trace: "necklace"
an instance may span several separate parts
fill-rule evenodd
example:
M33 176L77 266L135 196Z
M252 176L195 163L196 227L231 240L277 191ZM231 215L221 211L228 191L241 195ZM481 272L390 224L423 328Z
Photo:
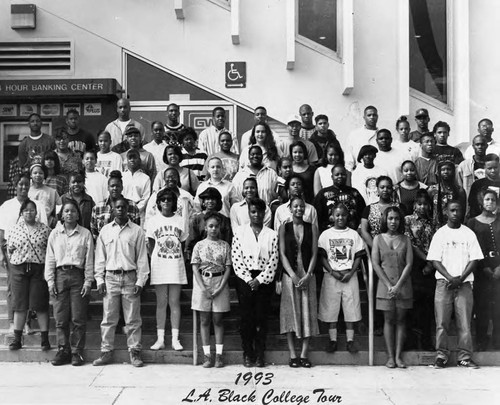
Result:
M258 238L258 237L262 229L263 228L257 229L253 227L251 227L252 230L257 240Z

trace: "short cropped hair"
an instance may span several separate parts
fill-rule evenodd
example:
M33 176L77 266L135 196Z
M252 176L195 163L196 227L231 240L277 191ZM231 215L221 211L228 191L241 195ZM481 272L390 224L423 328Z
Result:
M315 119L315 123L319 123L317 122L322 119L328 121L329 121L329 119L327 115L323 114L318 114L320 115L315 116L314 121Z

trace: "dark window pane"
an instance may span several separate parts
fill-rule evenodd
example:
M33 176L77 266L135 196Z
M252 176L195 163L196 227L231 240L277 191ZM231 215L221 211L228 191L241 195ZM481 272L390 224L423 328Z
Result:
M337 0L299 0L298 23L298 31L299 35L303 36L336 52L337 50Z
M424 93L442 102L447 103L447 67L446 0L410 0L410 77L410 86L415 89Z

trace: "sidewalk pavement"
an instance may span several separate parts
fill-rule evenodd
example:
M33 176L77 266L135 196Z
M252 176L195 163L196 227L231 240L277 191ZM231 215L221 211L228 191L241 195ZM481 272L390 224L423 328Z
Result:
M0 401L1 405L14 404L164 404L173 405L197 402L201 404L224 404L229 403L272 404L279 403L291 405L314 404L373 405L454 404L500 404L500 391L497 384L500 379L500 367L485 367L475 370L452 367L440 370L422 366L405 369L388 369L384 367L352 366L319 366L308 369L292 369L287 366L270 366L260 369L232 365L221 369L205 369L200 366L151 364L141 368L134 368L128 364L114 364L102 367L95 367L89 364L79 367L65 366L55 367L47 363L0 363Z

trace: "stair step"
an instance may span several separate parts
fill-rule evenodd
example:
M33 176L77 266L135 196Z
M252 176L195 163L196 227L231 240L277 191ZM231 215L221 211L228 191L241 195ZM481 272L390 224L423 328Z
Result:
M311 351L308 356L313 365L355 365L364 366L368 365L368 351L361 351L355 355L342 351L327 355L323 352ZM44 352L34 349L24 349L17 351L10 351L6 346L0 346L0 362L48 362L54 358L56 350ZM193 365L193 352L188 350L180 352L172 351L160 351L142 350L141 355L145 363L168 364L180 364ZM435 352L405 352L402 357L408 366L424 366L433 364L435 357ZM498 366L500 362L500 352L482 352L473 354L475 361L482 366ZM289 360L289 354L287 350L266 351L266 365L287 365ZM224 350L224 360L227 365L234 364L242 364L242 350ZM129 352L124 349L114 350L114 364L129 363ZM88 349L83 352L88 365L101 354L99 349ZM386 354L381 351L374 353L374 365L383 366L387 360ZM456 365L456 352L452 352L450 356L450 366ZM197 364L201 364L203 351L199 350Z

